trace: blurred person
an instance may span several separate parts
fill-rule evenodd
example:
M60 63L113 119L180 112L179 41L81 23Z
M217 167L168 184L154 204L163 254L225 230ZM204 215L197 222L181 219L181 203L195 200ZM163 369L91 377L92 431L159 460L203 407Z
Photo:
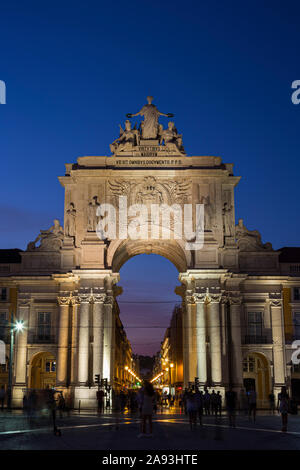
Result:
M221 391L217 391L216 402L216 415L219 415L221 418L222 412L222 396L220 392Z
M196 394L191 391L187 394L187 404L186 402L188 417L189 415L190 428L191 430L195 428L196 428L197 416L197 409Z
M270 410L274 415L275 411L275 396L273 392L273 390L272 390L269 395L269 397L268 395L269 401Z
M203 392L197 389L196 394L195 392L196 410L197 410L196 412L199 418L199 422L202 427L203 411Z
M225 394L227 412L229 420L229 425L232 427L236 427L235 417L236 407L237 398L236 394L237 393L232 390L231 386L228 391Z
M0 401L1 411L4 411L4 405L6 394L5 390L5 386L3 385L2 385L0 391Z
M208 391L208 389L206 389L204 395L203 394L204 406L205 414L208 415L210 415L210 399L211 397Z
M155 403L155 394L153 386L150 382L146 381L143 390L143 399L141 411L142 419L141 433L137 437L148 437L146 436L152 437L152 418L153 410ZM147 426L147 421L149 425L149 433L147 434L146 430Z
M281 413L282 421L282 432L286 432L287 430L288 419L289 405L289 396L287 390L285 386L281 387L281 391L278 395L278 402L277 407L278 413Z
M256 422L256 418L257 400L257 396L256 392L254 388L252 388L248 393L248 401L249 419L250 422L252 414L253 416L253 421L254 423Z

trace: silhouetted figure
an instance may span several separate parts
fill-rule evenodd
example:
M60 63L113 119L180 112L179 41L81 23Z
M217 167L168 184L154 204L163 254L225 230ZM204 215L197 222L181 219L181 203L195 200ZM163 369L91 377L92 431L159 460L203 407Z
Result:
M237 399L236 392L233 391L231 387L228 390L225 395L226 402L226 406L229 420L229 424L232 428L236 426L235 422L236 404Z
M221 391L217 391L216 400L216 415L217 415L221 416L222 412L222 396L220 392Z
M196 428L197 416L197 409L196 394L191 391L187 394L187 412L189 417L190 427L191 430L195 428Z
M289 396L288 394L285 386L284 385L281 389L281 393L278 394L278 403L277 408L279 413L280 412L281 413L282 421L282 432L286 432L287 430L288 417L289 405Z
M269 398L270 411L274 414L275 412L275 396L272 390L271 393L270 393L268 398Z
M97 410L100 414L101 413L104 411L104 391L102 390L98 390L96 395L97 399Z
M149 436L152 437L152 418L153 410L155 403L155 394L153 386L151 383L146 381L143 388L142 402L141 413L142 420L141 427L141 433L137 437L142 437L146 436L147 421L149 425Z
M195 394L196 407L197 413L199 420L200 425L202 426L203 412L203 392L198 390L197 390Z
M210 415L210 401L211 397L208 391L209 390L206 390L203 397L204 401L204 407L205 413L206 415Z
M6 394L4 385L2 385L0 391L0 401L1 411L4 411L4 405Z
M253 389L252 389L248 391L248 396L249 416L249 420L251 420L251 416L253 415L253 421L255 424L256 418L256 410L257 406L256 397L256 391Z

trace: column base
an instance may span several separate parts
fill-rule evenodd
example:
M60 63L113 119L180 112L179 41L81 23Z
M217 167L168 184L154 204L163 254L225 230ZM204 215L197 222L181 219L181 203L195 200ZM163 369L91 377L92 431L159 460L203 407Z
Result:
M26 384L25 383L23 384L14 385L13 387L12 394L12 408L23 408L23 401L24 393L24 389L26 389Z
M96 394L99 388L95 387L91 387L91 388L84 386L77 386L74 390L74 408L77 409L96 409L97 407L97 399Z

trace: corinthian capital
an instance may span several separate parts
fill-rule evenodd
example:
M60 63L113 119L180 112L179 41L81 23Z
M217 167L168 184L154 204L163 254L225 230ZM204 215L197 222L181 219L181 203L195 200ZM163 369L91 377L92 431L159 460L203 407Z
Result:
M242 297L240 293L240 292L236 291L238 292L229 292L228 299L230 303L230 305L241 305L242 303Z
M105 299L104 304L107 305L113 306L114 302L114 296L110 295L106 295Z
M71 300L70 297L65 297L59 296L58 298L58 302L59 306L66 306L70 305Z
M104 303L106 298L106 294L102 293L103 294L98 293L100 294L94 294L93 297L94 303Z
M277 292L275 293L269 293L269 298L270 306L273 307L280 307L282 305L282 301L281 292Z
M79 303L88 303L92 301L93 300L92 293L92 289L90 288L80 288L77 298Z
M22 293L18 295L18 303L19 307L29 307L30 305L30 294L22 294Z

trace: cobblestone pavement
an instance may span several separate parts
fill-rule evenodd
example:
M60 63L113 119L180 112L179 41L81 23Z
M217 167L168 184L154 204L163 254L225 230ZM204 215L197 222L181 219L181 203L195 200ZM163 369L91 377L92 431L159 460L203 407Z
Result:
M276 414L261 413L257 415L256 423L250 422L247 416L237 416L235 428L229 428L227 415L225 413L217 422L215 417L211 416L204 417L202 428L198 424L196 429L191 431L189 425L188 418L177 410L170 411L166 410L154 416L153 421L153 437L138 438L140 421L137 414L122 414L108 413L101 415L91 412L72 412L69 416L57 417L57 424L62 433L61 437L54 436L51 423L48 416L33 417L30 421L21 411L6 412L0 413L0 450L7 450L177 450L232 450L236 449L279 450L300 450L300 415L289 415L288 433L281 433L281 417Z

